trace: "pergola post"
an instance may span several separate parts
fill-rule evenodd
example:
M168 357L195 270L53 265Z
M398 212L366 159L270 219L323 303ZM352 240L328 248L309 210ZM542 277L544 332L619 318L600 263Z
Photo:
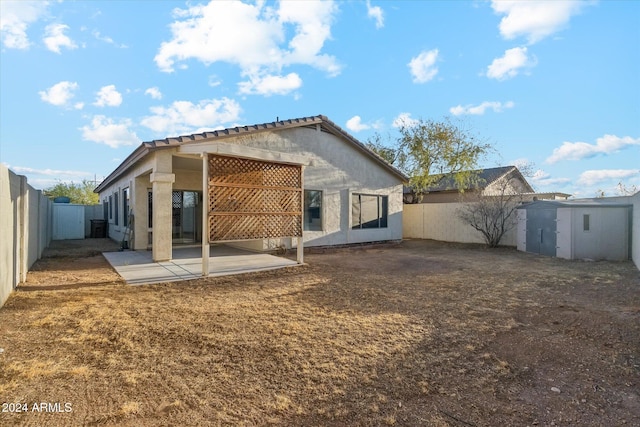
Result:
M209 260L210 250L209 239L210 235L209 224L209 178L208 180L209 172L209 156L207 152L202 152L202 158L203 162L202 167L202 186L203 190L202 209L202 276L207 277L209 274Z
M300 230L300 236L297 237L297 264L303 264L304 260L304 241L303 237L304 233L304 201L305 203L304 194L304 166L300 164L300 193L301 201Z

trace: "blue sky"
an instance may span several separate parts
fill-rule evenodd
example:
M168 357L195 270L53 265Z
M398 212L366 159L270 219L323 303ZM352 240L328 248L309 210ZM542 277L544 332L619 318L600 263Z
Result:
M67 182L106 177L140 142L206 130L323 114L363 142L376 133L395 138L399 120L460 118L497 149L482 167L528 163L536 170L530 181L537 191L559 191L590 198L600 189L613 196L620 181L626 188L640 187L640 1L352 1L214 2L144 1L0 1L0 161L27 178L35 188L45 188L60 180Z

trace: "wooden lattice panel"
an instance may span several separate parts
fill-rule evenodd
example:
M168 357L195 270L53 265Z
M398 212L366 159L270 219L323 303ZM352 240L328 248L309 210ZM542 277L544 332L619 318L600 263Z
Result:
M210 241L244 240L253 239L302 236L302 168L299 166L213 155L209 155L209 217Z

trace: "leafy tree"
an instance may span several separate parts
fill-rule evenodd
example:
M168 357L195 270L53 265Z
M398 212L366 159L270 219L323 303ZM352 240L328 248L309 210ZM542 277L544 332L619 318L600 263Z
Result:
M383 137L379 133L375 133L372 137L367 140L366 144L368 148L390 164L395 165L398 159L398 155L399 153L397 148L393 147L393 144L388 142L392 139L388 135L386 144L383 140Z
M55 197L69 197L71 203L77 204L92 205L99 204L99 198L98 194L93 192L95 185L94 181L84 180L80 184L59 182L50 188L44 190L44 195L53 200Z
M486 141L481 139L476 135L462 122L453 122L450 118L439 121L421 119L414 122L402 124L399 130L401 135L398 142L397 153L398 166L410 177L410 185L415 195L421 194L428 188L444 178L451 178L456 185L461 191L473 182L475 177L473 170L478 168L480 160L485 157L492 148Z
M394 143L389 135L386 139L377 133L366 142L367 147L389 163L397 167L411 178L409 184L414 194L410 199L415 203L420 200L420 196L428 188L443 179L449 178L461 191L475 183L479 162L492 150L492 146L477 136L461 121L454 122L449 118L439 121L422 119L401 124L399 130L401 135Z
M468 130L462 122L454 123L448 118L442 121L426 120L421 119L409 124L404 124L400 127L399 154L400 165L407 171L412 180L412 185L419 190L423 190L439 181L445 175L449 175L461 184L465 184L468 177L463 173L477 168L480 158L484 156L491 147Z

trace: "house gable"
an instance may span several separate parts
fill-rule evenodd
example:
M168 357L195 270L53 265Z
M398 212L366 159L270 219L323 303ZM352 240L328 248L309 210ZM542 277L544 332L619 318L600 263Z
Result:
M137 162L153 151L201 143L219 141L237 141L259 139L258 135L299 128L306 128L328 133L336 136L355 148L362 154L371 159L380 167L386 170L402 181L407 181L408 177L399 170L388 163L365 145L349 134L336 124L323 115L313 116L230 128L194 134L155 140L144 142L130 155L94 190L98 193Z

